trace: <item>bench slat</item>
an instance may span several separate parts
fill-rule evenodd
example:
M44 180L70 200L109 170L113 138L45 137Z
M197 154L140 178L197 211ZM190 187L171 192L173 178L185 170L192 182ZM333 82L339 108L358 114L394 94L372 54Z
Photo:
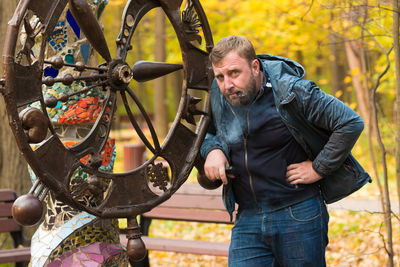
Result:
M152 210L148 212L143 214L143 216L155 219L175 220L192 221L206 222L213 223L222 223L231 224L229 215L226 211L214 210L207 210L189 209L171 208L161 207L157 207Z
M178 194L191 195L203 195L201 196L208 195L218 196L221 197L222 195L222 186L218 188L213 190L209 190L205 189L198 184L191 184L187 183L187 184L182 185L175 193L174 195Z
M151 250L163 251L167 251L181 253L186 253L203 255L222 256L228 257L229 243L225 242L212 242L195 240L170 239L142 236L142 239L146 246L146 249ZM125 235L120 235L120 241L125 247L127 243L127 239Z
M167 207L186 208L210 209L215 209L225 211L225 208L223 204L221 196L206 195L200 196L202 195L190 195L174 194L171 198L164 202L159 206L163 207Z
M30 248L28 247L26 248L21 248L4 250L0 250L0 263L16 262L29 261L31 257L30 252Z
M16 198L15 192L13 190L9 189L0 189L0 200L1 202L8 201L14 201Z
M0 220L0 225L1 225L0 229L0 233L11 232L17 232L22 230L20 225L17 224L14 220L15 219L10 218L8 219Z
M0 217L8 217L12 216L11 211L11 210L13 203L0 203Z

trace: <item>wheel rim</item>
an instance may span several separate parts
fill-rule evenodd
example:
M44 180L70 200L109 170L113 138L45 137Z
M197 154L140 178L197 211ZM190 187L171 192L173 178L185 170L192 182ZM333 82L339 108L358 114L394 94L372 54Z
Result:
M107 44L95 17L90 16L86 1L80 0L37 1L21 0L9 25L3 55L3 62L5 77L5 98L11 126L20 149L42 184L51 190L57 198L74 207L102 217L133 217L147 211L169 198L186 180L198 156L199 149L206 132L209 119L209 90L212 78L208 61L208 53L213 45L211 33L205 14L198 0L183 1L179 0L131 0L126 4L117 41L117 58L113 59L110 55ZM60 96L55 100L50 97L45 97L42 92L42 85L51 86L56 83L70 84L79 80L95 80L96 87L102 87L105 91L104 104L96 121L91 127L89 133L76 144L67 148L62 142L49 118L46 108L58 101L62 100ZM156 7L161 7L173 27L180 46L182 57L182 64L176 64L140 61L129 67L126 61L133 35L141 19ZM136 132L153 156L138 168L124 173L109 173L99 170L98 158L109 136L117 101L117 95L120 95L131 123ZM129 84L131 79L139 81L150 80L178 70L183 68L182 97L174 121L163 143L159 141L148 114ZM94 66L78 63L73 64L62 62L58 58L47 59L45 51L50 37L57 25L58 18L68 8L92 46L105 59L104 63ZM71 174L79 168L92 176L111 181L102 200L95 206L84 205L71 191L70 184ZM45 65L56 69L73 68L93 72L87 78L85 75L44 78ZM144 118L151 134L150 140L141 129L127 100L131 98ZM15 51L23 24L27 37L22 49ZM155 160L159 158L165 159L170 167L170 178ZM30 27L23 18L37 16L39 23L34 27ZM35 102L40 103L41 109L36 110L30 107L22 116L20 111ZM39 52L34 59L28 49L34 45L39 45ZM204 99L198 99L190 94L193 90L204 92ZM197 124L196 130L192 131L185 126L184 121ZM205 41L205 49L200 48L193 43L200 39ZM161 193L157 194L150 190L149 184L161 188ZM78 95L91 91L89 85L78 91ZM88 156L93 160L86 164L82 163L81 158ZM27 58L25 65L17 60L21 54ZM41 143L36 149L32 149L31 143ZM77 94L69 94L63 98L71 98ZM41 36L42 42L38 43L37 36ZM36 134L26 135L31 130Z

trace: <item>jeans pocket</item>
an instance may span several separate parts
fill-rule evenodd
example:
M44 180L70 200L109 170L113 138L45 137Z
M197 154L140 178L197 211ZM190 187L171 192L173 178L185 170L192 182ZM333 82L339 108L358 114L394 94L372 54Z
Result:
M288 208L290 216L293 220L300 222L308 222L313 220L321 216L322 214L321 208L320 197L314 197L312 198L311 198L291 206Z

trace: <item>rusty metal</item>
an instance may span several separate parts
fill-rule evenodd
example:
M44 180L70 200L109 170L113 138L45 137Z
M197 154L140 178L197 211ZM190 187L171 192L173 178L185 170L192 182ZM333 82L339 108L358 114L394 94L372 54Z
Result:
M7 28L2 59L4 78L0 80L0 92L4 96L10 124L20 150L40 181L40 188L35 188L25 199L35 207L32 212L39 216L39 204L49 188L56 198L73 207L106 218L129 218L130 235L128 252L135 258L140 258L143 250L135 219L137 215L148 211L169 198L186 180L194 164L201 169L203 164L198 159L199 148L206 132L210 114L209 90L213 76L208 59L208 54L213 46L211 31L199 0L128 0L126 4L117 41L116 58L112 58L100 26L85 0L21 0ZM182 55L182 64L173 64L165 62L149 62L141 61L131 66L126 61L127 56L132 47L131 42L139 22L155 7L161 7L174 29ZM109 173L99 170L100 154L109 136L118 96L120 95L132 126L144 144L153 156L143 164L130 171L122 173ZM140 82L158 78L183 68L182 95L175 119L166 138L161 145L148 113L131 88L130 81L133 79ZM97 120L84 138L73 147L65 148L48 116L46 107L54 107L58 101L66 102L72 97L84 95L95 87L101 87L105 95L105 101ZM46 48L59 18L66 8L70 10L80 28L96 51L106 60L97 66L78 62L74 64L64 62L62 58L46 58ZM58 98L43 95L42 86L52 86L58 83L69 85L77 81L87 81L88 79L94 83L72 93L62 92ZM71 68L81 74L58 77L44 78L44 70L47 65L61 71L66 68ZM73 188L69 187L72 174L79 167L92 178L77 187ZM151 140L146 136L133 111L132 101L140 113L150 133ZM167 174L156 161L160 157L170 165L171 172ZM82 194L91 194L94 200L88 205L80 201ZM189 94L194 91L201 91L204 97L199 99ZM149 184L161 189L161 193L157 194L150 190ZM35 57L31 57L33 45L40 49ZM186 122L197 126L195 132L185 126ZM90 158L89 163L83 164L80 159L86 156ZM41 109L28 107L34 103L40 103ZM32 148L31 143L41 143L36 149ZM24 217L20 219L26 223L33 223ZM37 19L36 23L29 23L33 16ZM103 183L106 179L110 184ZM25 202L20 205L26 207Z
M18 222L23 225L32 226L39 222L42 216L43 210L43 203L35 196L31 194L27 194L17 198L12 207L12 214L14 219Z
M40 110L36 108L29 107L22 110L19 114L19 118L22 123L22 126L26 134L27 141L30 143L38 143L42 142L45 138L47 134L47 127L48 121L44 114Z
M5 84L5 80L4 79L0 79L0 94L4 94L5 90L4 88Z
M143 259L146 255L147 253L144 242L142 241L141 236L140 228L137 221L136 217L131 217L133 218L128 218L127 225L127 254L131 260L135 261L139 261Z
M86 0L69 0L69 7L71 12L77 21L82 30L85 34L86 37L99 53L107 62L111 62L111 56L107 44L100 26Z
M157 78L176 71L181 69L184 67L180 64L173 64L161 62L139 61L134 64L132 68L133 74L133 79L134 79L139 82L143 82L155 79Z

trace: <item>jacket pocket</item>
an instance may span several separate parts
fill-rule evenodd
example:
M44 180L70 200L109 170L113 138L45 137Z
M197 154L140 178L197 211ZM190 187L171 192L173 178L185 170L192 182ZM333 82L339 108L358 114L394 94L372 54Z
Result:
M351 194L359 189L368 182L371 182L371 178L364 170L351 154L350 154L340 168L330 175L325 177L321 180L319 184L321 191L321 193L326 203L329 204L337 201Z

